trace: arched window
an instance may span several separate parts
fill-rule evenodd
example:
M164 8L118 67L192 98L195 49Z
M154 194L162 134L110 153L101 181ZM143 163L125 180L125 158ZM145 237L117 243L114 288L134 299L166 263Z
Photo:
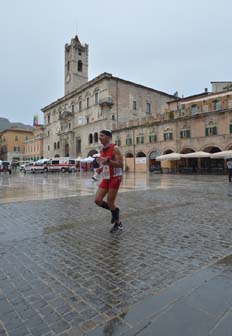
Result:
M56 143L54 143L54 150L56 150Z
M78 72L82 72L83 65L82 61L79 60L78 63Z
M90 132L89 137L89 144L92 144L93 142L93 136Z

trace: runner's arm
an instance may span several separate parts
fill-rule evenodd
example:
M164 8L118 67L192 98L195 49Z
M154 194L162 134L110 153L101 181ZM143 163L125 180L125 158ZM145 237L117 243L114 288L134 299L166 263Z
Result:
M107 163L111 165L112 167L117 168L123 168L123 157L121 152L119 148L120 147L115 146L113 152L113 160L110 160L108 159Z

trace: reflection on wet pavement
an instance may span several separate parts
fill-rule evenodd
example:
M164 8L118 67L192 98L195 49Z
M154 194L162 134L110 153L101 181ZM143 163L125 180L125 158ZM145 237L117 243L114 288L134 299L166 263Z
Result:
M110 235L110 213L95 206L93 196L98 185L91 180L91 175L68 174L34 175L0 175L0 333L4 335L6 329L9 334L50 336L59 335L65 336L82 335L128 335L139 318L145 318L155 311L160 292L212 264L219 259L232 253L231 200L230 195L232 186L228 184L226 176L175 176L136 174L126 174L118 198L125 230L119 234ZM162 304L171 302L177 293L176 285L174 290L162 295ZM216 268L230 267L230 257L226 257L223 265L218 264ZM192 286L206 276L209 272L190 280ZM178 293L184 293L188 286L183 281ZM220 278L216 278L212 284L218 285ZM146 298L151 305L141 304ZM192 303L196 299L192 296ZM140 307L134 306L141 303Z
M51 199L66 197L70 197L92 195L96 192L97 188L99 182L94 182L91 178L93 173L84 173L60 174L56 173L40 174L28 174L18 173L10 175L5 174L0 175L0 203L15 202L19 201ZM178 183L180 188L185 188L190 183L200 187L204 184L208 184L215 179L211 176L204 177L204 181L198 176L188 176L186 177L180 176L154 175L141 173L131 174L128 173L124 175L122 184L120 188L120 192L124 192L136 190L159 189L168 189L175 188ZM232 196L232 188L228 188L228 195Z

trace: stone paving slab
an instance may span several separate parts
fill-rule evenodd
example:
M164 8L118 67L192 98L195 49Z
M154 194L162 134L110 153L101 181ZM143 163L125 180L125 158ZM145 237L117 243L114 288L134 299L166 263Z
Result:
M232 310L232 294L231 290L232 284L232 256L230 255L204 270L197 272L192 275L180 280L172 286L157 295L155 295L131 307L129 313L126 317L126 322L132 317L133 325L129 333L121 333L120 335L130 336L134 335L145 336L155 335L159 336L164 335L180 335L193 336L198 335L202 336L211 335L217 335L224 336L231 335L232 325L232 319L230 319ZM104 335L104 325L93 332L100 335ZM150 315L139 316L139 312L148 311ZM230 265L226 265L229 261Z
M129 334L134 328L134 321L138 319L139 311L135 312L135 305L147 299L157 297L159 293L179 280L191 275L213 263L217 260L231 253L232 228L231 223L231 188L221 177L202 178L188 177L179 178L169 177L163 179L163 185L156 177L150 184L150 189L136 190L120 193L118 199L126 231L116 235L110 235L110 213L93 205L93 196L79 196L54 199L0 204L0 335L54 335L98 335L103 325L109 335ZM149 317L151 312L149 307L141 311L141 316L145 319ZM183 284L178 291L186 291Z

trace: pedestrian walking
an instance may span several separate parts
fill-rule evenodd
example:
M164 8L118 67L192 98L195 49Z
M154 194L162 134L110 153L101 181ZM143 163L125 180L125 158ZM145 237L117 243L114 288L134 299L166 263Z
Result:
M92 177L93 181L97 181L98 180L98 176L100 175L98 172L98 168L100 167L96 157L95 156L93 163L92 161L92 165L94 172L94 173Z
M123 158L119 147L112 143L112 134L110 130L105 129L100 132L99 138L102 145L102 148L100 152L100 157L97 159L100 166L96 171L98 173L102 173L103 178L99 186L95 196L95 203L99 206L105 209L110 210L112 215L111 222L114 225L110 231L112 233L122 230L123 227L119 216L120 210L115 204L116 197L122 180L123 168ZM106 202L103 199L107 196Z
M228 175L228 179L230 183L231 182L232 174L232 159L228 159L227 162Z

